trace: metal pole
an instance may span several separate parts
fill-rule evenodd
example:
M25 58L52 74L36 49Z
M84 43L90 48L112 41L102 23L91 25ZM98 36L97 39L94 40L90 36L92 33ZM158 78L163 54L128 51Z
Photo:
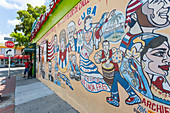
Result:
M10 55L9 57L9 69L8 74L8 78L10 78Z

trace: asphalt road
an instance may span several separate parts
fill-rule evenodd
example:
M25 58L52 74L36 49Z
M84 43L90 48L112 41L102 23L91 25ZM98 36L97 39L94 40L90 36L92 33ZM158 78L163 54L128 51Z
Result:
M14 67L10 68L10 76L13 76L16 75L14 76L19 75L23 75L24 71L24 67ZM0 68L0 77L7 77L8 76L8 72L9 68Z

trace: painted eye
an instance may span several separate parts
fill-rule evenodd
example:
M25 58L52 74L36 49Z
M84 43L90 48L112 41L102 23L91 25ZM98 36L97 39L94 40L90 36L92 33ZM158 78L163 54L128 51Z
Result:
M153 53L152 55L160 57L163 57L165 53L166 52L155 52L157 53Z

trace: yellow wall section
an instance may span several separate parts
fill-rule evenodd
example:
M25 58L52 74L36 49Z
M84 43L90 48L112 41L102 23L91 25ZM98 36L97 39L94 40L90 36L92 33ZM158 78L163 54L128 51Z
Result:
M113 9L116 9L116 12L123 14L122 22L124 22L126 17L126 9L128 4L130 0L118 0L120 1L112 0L84 0L80 1L76 0L71 1L69 0L63 0L61 3L52 14L47 21L43 26L33 41L37 43L42 48L41 53L41 62L37 62L37 78L46 85L50 88L63 99L70 104L81 113L134 113L140 112L146 113L150 112L157 113L166 113L170 112L170 102L164 102L152 99L147 96L139 91L131 85L132 88L141 99L141 103L132 105L128 105L124 102L129 96L120 83L118 83L118 90L120 99L119 106L120 107L116 107L110 104L106 101L106 97L110 97L112 93L105 91L97 92L93 93L89 91L82 85L82 81L77 81L70 78L70 73L71 69L64 68L67 72L61 72L64 70L59 69L56 72L55 67L55 58L51 59L52 65L52 69L51 73L54 79L55 77L55 73L59 73L63 74L68 78L70 83L74 90L71 89L61 77L59 77L61 86L60 86L49 80L49 62L43 62L44 56L44 51L43 47L45 47L42 41L48 40L48 43L53 42L54 46L57 42L61 51L61 46L59 41L60 33L64 28L66 32L66 44L68 44L67 27L70 22L74 20L77 33L80 29L84 29L84 18L83 21L81 17L84 12L87 17L87 9L91 7L92 11L95 5L97 7L95 16L91 13L88 15L92 16L93 22L91 23L97 23L105 12L109 12L108 17L110 13ZM102 43L105 40L103 35L101 38L101 42L99 42L99 49L95 50L95 46L92 47L93 51L89 56L88 60L94 63L97 68L98 72L104 75L102 68L102 63L97 64L94 58L97 52L103 50ZM130 30L128 26L126 30L125 28L123 34L116 38L106 39L110 41L110 48L108 49L115 48L119 48L121 41L126 33ZM167 36L169 41L170 32L169 34L170 28L168 25L166 28L157 29L152 33L154 34L156 33ZM81 57L79 52L71 51L67 54L71 54L76 56L76 64L80 67L80 59ZM153 85L150 80L149 75L145 72L143 68L144 67L142 63L139 63L140 67L142 65L143 67L141 67L143 73L139 75L145 74L146 78L145 78L148 82L149 86ZM72 8L78 6L80 9L75 14L71 15L69 19L67 17L69 14L70 8ZM170 93L162 93L160 89L156 89L160 93L161 97L163 94L165 99L170 100ZM170 75L165 76L167 82L170 82ZM54 35L57 35L58 42L53 41ZM53 54L59 60L58 55L59 57L59 51ZM42 77L42 70L46 72L44 79ZM88 3L85 6L81 7L83 1ZM70 56L68 56L67 63L68 65ZM133 33L139 30L138 29L134 29ZM121 67L121 62L117 64ZM161 67L164 63L156 67ZM121 71L121 75L124 79L123 75ZM152 91L153 95L156 92ZM164 70L168 68L163 67ZM73 35L77 38L76 34ZM69 7L66 10L65 7ZM57 10L61 8L63 10ZM79 22L83 22L80 25ZM167 52L163 53L167 55ZM157 61L160 63L161 60ZM43 69L40 67L44 67ZM133 58L136 60L138 59ZM156 58L156 56L153 57ZM133 51L128 51L131 52Z

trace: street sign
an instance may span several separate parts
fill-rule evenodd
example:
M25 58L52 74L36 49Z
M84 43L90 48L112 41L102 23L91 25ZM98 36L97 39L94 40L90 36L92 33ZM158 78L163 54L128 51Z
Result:
M9 48L15 47L13 46L15 45L14 42L10 41L6 41L8 42L5 42L5 46Z
M6 48L5 51L5 57L14 56L14 49L10 48Z
M16 41L16 39L14 38L8 37L4 37L4 40L12 41Z

